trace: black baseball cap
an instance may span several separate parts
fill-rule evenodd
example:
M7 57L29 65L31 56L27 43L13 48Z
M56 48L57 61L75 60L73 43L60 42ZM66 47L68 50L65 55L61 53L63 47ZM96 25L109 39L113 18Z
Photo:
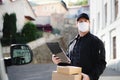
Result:
M85 13L81 13L78 17L77 20L78 22L80 18L84 18L88 20L89 20L89 16Z

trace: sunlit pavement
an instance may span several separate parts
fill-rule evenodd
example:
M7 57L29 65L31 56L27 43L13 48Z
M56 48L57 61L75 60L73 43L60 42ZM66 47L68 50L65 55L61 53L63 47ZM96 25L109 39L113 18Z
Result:
M9 80L51 80L52 79L51 74L52 76L52 71L56 70L56 65L52 64L38 64L32 65L34 64L27 64L29 65L18 66L14 66L8 67L8 72ZM108 68L106 68L106 69L102 75L99 80L120 80L120 72L118 72Z
M100 78L99 80L120 80L120 72L114 70L109 68L106 68L104 72Z

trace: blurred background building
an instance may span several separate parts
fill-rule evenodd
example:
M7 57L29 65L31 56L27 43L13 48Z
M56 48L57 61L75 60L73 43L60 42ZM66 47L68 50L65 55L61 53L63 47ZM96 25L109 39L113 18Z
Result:
M90 0L90 13L91 25L91 29L92 33L100 37L103 41L105 46L106 52L106 59L108 63L108 65L112 65L110 66L115 69L120 70L120 48L119 50L120 46L120 41L119 43L120 39L120 0Z
M35 15L31 7L31 6L27 0L0 0L0 31L2 31L3 27L3 17L5 14L6 13L11 14L12 13L16 13L17 19L17 25L18 27L17 28L19 32L22 28L25 22L31 18L35 19Z
M3 16L5 13L12 14L10 13L15 13L17 18L17 26L16 26L18 31L19 31L24 27L23 25L28 21L32 21L36 26L36 27L44 30L45 31L45 26L49 26L53 29L57 31L57 34L49 33L52 32L48 30L46 34L46 31L43 35L43 37L38 39L34 41L31 41L32 49L34 48L34 50L33 51L35 56L34 59L35 63L38 63L42 61L47 62L48 60L48 56L49 52L45 49L47 48L42 46L45 46L46 39L47 40L55 41L50 39L56 39L56 37L61 36L62 38L63 43L62 44L64 45L65 49L69 43L78 33L76 25L76 19L79 14L84 12L85 13L90 14L89 11L89 1L87 0L43 0L45 1L41 0L0 0L0 36L2 36L3 22L4 22L3 17ZM6 46L3 50L3 53L9 54L9 46L7 49ZM44 54L47 56L43 57L43 55ZM39 51L36 50L37 47ZM51 60L50 56L49 59L50 60ZM45 59L45 60L43 59L44 57ZM46 53L45 50L47 51ZM9 29L8 31L10 31ZM34 51L35 49L35 53ZM42 28L41 27L42 25ZM34 44L34 47L33 46Z

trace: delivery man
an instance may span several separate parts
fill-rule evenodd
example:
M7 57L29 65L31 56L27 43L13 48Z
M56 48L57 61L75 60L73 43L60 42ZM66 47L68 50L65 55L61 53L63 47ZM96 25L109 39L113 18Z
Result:
M78 16L77 21L78 35L71 41L68 47L67 55L70 59L71 60L70 65L73 66L82 67L82 71L83 73L82 72L83 79L81 80L98 80L100 75L102 74L106 66L105 55L105 50L103 42L97 37L94 35L90 33L90 23L88 15L85 13L83 13ZM53 54L52 59L54 63L59 65L61 63L61 59L58 57L54 55Z

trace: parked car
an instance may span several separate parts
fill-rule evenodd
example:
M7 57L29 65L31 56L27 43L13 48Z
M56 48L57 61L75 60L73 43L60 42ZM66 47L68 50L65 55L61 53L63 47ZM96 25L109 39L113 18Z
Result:
M22 65L30 63L32 60L32 51L28 45L22 44L14 44L10 46L10 58L4 59L3 56L1 42L0 43L0 80L9 80L7 74L6 67L14 65Z

